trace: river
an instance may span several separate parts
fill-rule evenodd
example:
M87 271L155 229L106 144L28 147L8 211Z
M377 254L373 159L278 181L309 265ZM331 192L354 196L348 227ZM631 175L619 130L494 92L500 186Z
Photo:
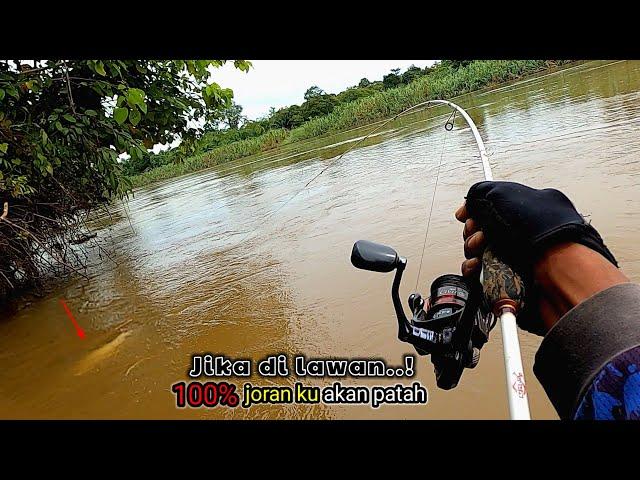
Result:
M137 190L126 206L118 204L100 222L99 237L110 256L93 251L87 277L67 282L43 298L26 300L4 312L0 324L0 418L383 418L476 419L509 418L499 330L496 326L475 370L466 370L456 390L437 390L430 361L418 356L417 379L430 390L427 406L383 406L376 410L363 406L257 406L250 409L177 409L170 388L174 382L186 380L192 354L212 352L236 358L260 359L272 353L304 354L309 357L381 357L396 366L413 348L396 340L396 324L389 293L392 276L355 270L348 261L353 241L364 238L391 245L409 261L400 293L404 301L415 288L430 202L433 195L438 164L442 162L418 290L426 293L431 280L442 273L458 273L462 257L461 225L452 216L470 185L484 177L472 134L459 117L452 133L443 128L450 110L437 106L400 118L338 160L338 155L373 128L369 126L293 145ZM495 178L563 190L599 230L631 280L640 281L640 250L637 246L640 205L640 66L639 61L588 62L453 99L470 113L484 139ZM531 370L540 338L520 331L520 337L533 419L558 418ZM63 297L87 336L79 340L59 301ZM251 379L254 384L292 384L295 380ZM347 380L348 384L391 384L395 381ZM326 171L302 191L303 186L326 166Z

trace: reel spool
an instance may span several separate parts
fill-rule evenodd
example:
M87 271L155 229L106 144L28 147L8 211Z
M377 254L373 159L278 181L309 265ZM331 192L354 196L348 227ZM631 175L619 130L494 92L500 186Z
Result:
M425 306L420 294L412 294L409 298L409 305L413 313L411 321L413 344L420 355L431 355L438 387L450 390L456 386L465 368L474 368L479 361L481 348L488 340L490 330L495 324L494 317L483 304L479 282L471 283L459 275L447 274L434 279L430 289L430 295Z

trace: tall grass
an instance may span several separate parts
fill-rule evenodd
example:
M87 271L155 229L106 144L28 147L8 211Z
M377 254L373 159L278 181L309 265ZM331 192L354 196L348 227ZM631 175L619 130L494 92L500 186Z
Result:
M182 162L164 165L147 171L141 174L131 177L133 187L137 187L211 167L234 160L272 149L283 142L288 132L284 129L273 129L259 136L239 141L213 149L205 153L186 158Z
M140 186L203 169L248 156L274 148L280 144L287 144L341 131L346 129L364 125L399 113L415 104L433 99L447 99L495 84L519 78L527 74L531 74L565 62L537 60L489 60L487 61L474 61L456 70L437 69L426 76L422 77L407 85L388 90L338 106L330 114L313 119L290 131L282 129L273 129L257 137L239 141L216 148L203 154L193 156L180 163L166 165L153 169L131 178L134 187Z
M367 124L379 119L394 115L418 103L434 99L445 99L464 94L495 83L509 81L550 67L552 63L548 61L530 60L475 61L454 71L434 72L407 85L385 91L339 106L328 115L311 120L291 131L284 143L289 143Z

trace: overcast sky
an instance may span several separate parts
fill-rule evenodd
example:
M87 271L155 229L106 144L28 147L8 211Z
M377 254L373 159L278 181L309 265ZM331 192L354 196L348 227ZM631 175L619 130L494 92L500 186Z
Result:
M214 71L213 81L226 88L231 88L234 92L234 100L243 107L243 114L251 119L255 119L266 114L271 106L278 108L302 103L305 91L311 86L316 85L328 93L338 93L350 86L357 85L361 78L365 77L372 81L379 80L393 68L399 68L403 71L413 64L421 68L433 64L434 60L258 60L254 60L248 74L234 68L232 62Z

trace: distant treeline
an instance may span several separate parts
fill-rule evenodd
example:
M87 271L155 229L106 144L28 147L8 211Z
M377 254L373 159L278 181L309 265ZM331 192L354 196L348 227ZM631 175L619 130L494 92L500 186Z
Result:
M130 160L125 163L125 172L129 175L135 175L162 165L174 163L178 157L187 154L201 154L221 146L263 135L269 130L280 129L291 130L314 118L323 116L332 112L336 106L370 96L381 91L407 84L420 77L427 75L433 69L427 66L424 70L413 65L401 74L399 69L394 69L380 81L372 81L363 77L358 84L338 94L327 94L317 86L309 87L304 96L305 101L300 105L294 105L277 110L273 107L265 117L255 120L249 120L242 116L242 106L235 104L223 112L217 129L206 132L191 150L176 148L156 154L150 153L143 158ZM454 66L457 62L451 62Z
M454 97L489 85L515 79L566 62L560 61L527 60L489 61L458 61L444 60L424 69L412 65L403 73L395 69L378 81L371 81L366 78L361 79L358 85L349 88L338 94L327 94L317 86L309 87L304 96L304 103L270 111L264 118L253 121L242 116L242 107L236 104L222 112L215 128L208 131L194 143L184 144L158 154L149 153L143 157L129 160L124 163L125 172L131 177L134 185L139 186L206 168L271 149L282 143L290 143L362 125L396 114L415 104L429 99Z

